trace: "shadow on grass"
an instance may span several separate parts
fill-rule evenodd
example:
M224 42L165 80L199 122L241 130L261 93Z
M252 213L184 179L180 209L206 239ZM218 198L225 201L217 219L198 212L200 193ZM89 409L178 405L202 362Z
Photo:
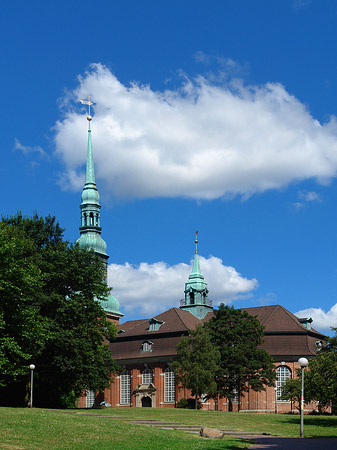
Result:
M337 429L337 416L330 417L324 416L309 416L305 415L304 417L304 421L307 427L308 426L329 427L336 427ZM300 418L299 416L295 417L289 416L287 422L289 423L296 424L300 424Z

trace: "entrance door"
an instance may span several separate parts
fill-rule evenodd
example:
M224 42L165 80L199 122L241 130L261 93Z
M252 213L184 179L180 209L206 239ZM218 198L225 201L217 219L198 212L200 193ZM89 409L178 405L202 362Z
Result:
M142 407L152 407L152 401L150 397L146 396L141 399L142 405Z

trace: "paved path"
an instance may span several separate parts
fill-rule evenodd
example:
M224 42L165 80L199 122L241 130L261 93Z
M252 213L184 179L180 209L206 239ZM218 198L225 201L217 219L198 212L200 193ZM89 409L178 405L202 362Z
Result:
M255 450L259 449L264 450L328 450L337 450L337 438L311 438L313 439L305 438L292 438L270 437L255 437L251 439L257 443L248 448L251 450Z

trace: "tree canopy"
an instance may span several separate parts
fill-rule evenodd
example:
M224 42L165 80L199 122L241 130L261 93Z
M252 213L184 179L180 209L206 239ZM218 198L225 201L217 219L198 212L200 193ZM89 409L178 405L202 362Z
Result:
M35 376L34 404L44 406L63 406L72 398L78 397L85 389L100 390L108 386L111 381L111 371L116 372L117 368L107 347L107 340L115 335L115 327L106 319L105 314L98 301L108 295L103 264L96 255L64 240L63 232L55 218L48 216L44 218L34 215L31 219L18 214L16 216L2 219L0 223L0 252L2 263L0 268L0 388L2 387L0 402L10 404L16 403L14 392L22 393L18 386L25 386L28 380L29 364L34 363L36 367Z
M214 310L214 317L205 325L210 333L212 342L218 349L220 353L220 361L216 375L217 392L220 397L226 397L229 401L229 408L231 409L233 399L249 389L257 391L265 390L265 386L273 386L276 378L273 362L271 356L264 350L259 347L263 341L263 328L257 318L250 315L246 312L238 309L221 304L218 310Z
M216 389L215 375L218 366L220 354L218 350L212 343L208 331L201 324L195 330L191 330L188 336L183 336L177 346L177 357L172 366L176 371L176 379L185 387L191 390L192 394L196 397L195 407L197 408L198 399L204 394L211 396L215 395Z

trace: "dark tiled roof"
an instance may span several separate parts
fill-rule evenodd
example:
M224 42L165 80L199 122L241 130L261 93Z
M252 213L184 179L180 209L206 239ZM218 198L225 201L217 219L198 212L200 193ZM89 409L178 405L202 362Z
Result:
M118 339L112 342L109 347L112 353L113 358L117 360L132 359L154 358L163 357L168 357L176 355L176 347L182 335L178 335L174 336L151 337L152 347L151 345L152 352L142 352L142 344L145 340L140 337L132 339Z
M118 335L117 339L110 344L113 358L117 360L169 357L176 355L176 346L183 334L187 334L189 329L195 329L198 324L207 322L214 314L209 312L204 319L200 320L188 311L176 308L172 308L154 317L163 324L158 329L149 331L149 319L136 320L123 323L118 328L125 331ZM280 305L274 305L241 309L256 317L265 328L264 342L261 347L276 358L298 359L299 356L310 356L315 354L315 344L318 339L324 339L324 336L313 329L309 330L299 322L298 318ZM152 352L142 352L142 343L149 339L152 343Z
M201 324L201 321L188 311L177 308L172 308L158 315L154 316L154 318L164 323L158 329L149 331L149 319L137 320L125 322L119 326L119 330L124 330L124 333L118 335L121 337L143 335L147 335L176 332L187 331L191 329L195 329L198 324Z

